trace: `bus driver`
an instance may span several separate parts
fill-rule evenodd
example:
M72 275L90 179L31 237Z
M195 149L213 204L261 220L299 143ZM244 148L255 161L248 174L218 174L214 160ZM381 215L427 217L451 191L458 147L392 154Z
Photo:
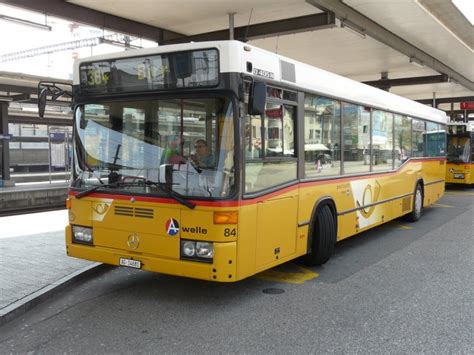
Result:
M191 159L196 166L200 168L208 168L214 166L214 157L210 152L209 147L207 143L204 139L198 139L195 143L195 153L190 156Z

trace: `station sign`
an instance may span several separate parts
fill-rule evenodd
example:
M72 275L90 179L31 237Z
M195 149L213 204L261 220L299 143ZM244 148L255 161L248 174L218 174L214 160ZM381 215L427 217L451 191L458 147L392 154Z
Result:
M467 110L474 109L474 101L469 101L465 102L461 102L460 105L461 109L463 110Z

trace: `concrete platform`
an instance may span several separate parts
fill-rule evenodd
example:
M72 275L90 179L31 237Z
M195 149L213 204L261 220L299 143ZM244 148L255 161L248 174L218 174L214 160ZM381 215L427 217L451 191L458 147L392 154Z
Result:
M102 264L87 261L68 257L65 252L64 227L67 222L67 210L61 210L38 213L4 217L0 217L0 279L0 325L25 312L46 297L51 297L53 292L58 292L66 286L100 268Z
M4 187L0 188L0 213L3 215L12 214L20 211L24 211L38 209L55 208L64 206L65 200L67 196L67 191L69 184L65 182L54 182L52 183L41 183L23 184L10 187Z

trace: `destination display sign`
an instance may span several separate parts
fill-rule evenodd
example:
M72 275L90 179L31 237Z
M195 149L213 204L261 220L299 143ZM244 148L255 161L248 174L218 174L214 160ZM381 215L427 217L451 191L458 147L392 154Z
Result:
M80 64L80 88L83 93L93 93L97 94L131 92L185 88L213 87L219 83L219 61L217 48L201 50L171 53L155 55L112 59Z

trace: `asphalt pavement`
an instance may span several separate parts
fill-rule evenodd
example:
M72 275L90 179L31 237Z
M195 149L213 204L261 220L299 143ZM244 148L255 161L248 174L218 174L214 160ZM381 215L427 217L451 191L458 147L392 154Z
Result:
M446 196L433 206L425 209L421 221L411 224L400 219L338 243L334 256L323 267L305 268L295 263L289 263L237 283L223 284L188 279L123 268L111 268L103 273L95 273L41 301L35 307L0 326L0 353L83 353L126 352L195 353L264 353L422 353L449 354L474 353L472 338L474 331L474 284L472 274L474 267L474 189L448 189ZM65 262L84 262L70 267L73 273L93 264L65 256L62 231L34 235L37 246L23 247L24 253L39 248L36 258L18 254L14 259L39 259L48 262L63 256ZM48 241L58 255L45 257L43 251L51 248L38 241ZM33 262L31 268L22 268L20 272L26 274L42 268ZM21 250L21 238L0 238L0 243L13 239ZM0 245L3 256L6 244Z

